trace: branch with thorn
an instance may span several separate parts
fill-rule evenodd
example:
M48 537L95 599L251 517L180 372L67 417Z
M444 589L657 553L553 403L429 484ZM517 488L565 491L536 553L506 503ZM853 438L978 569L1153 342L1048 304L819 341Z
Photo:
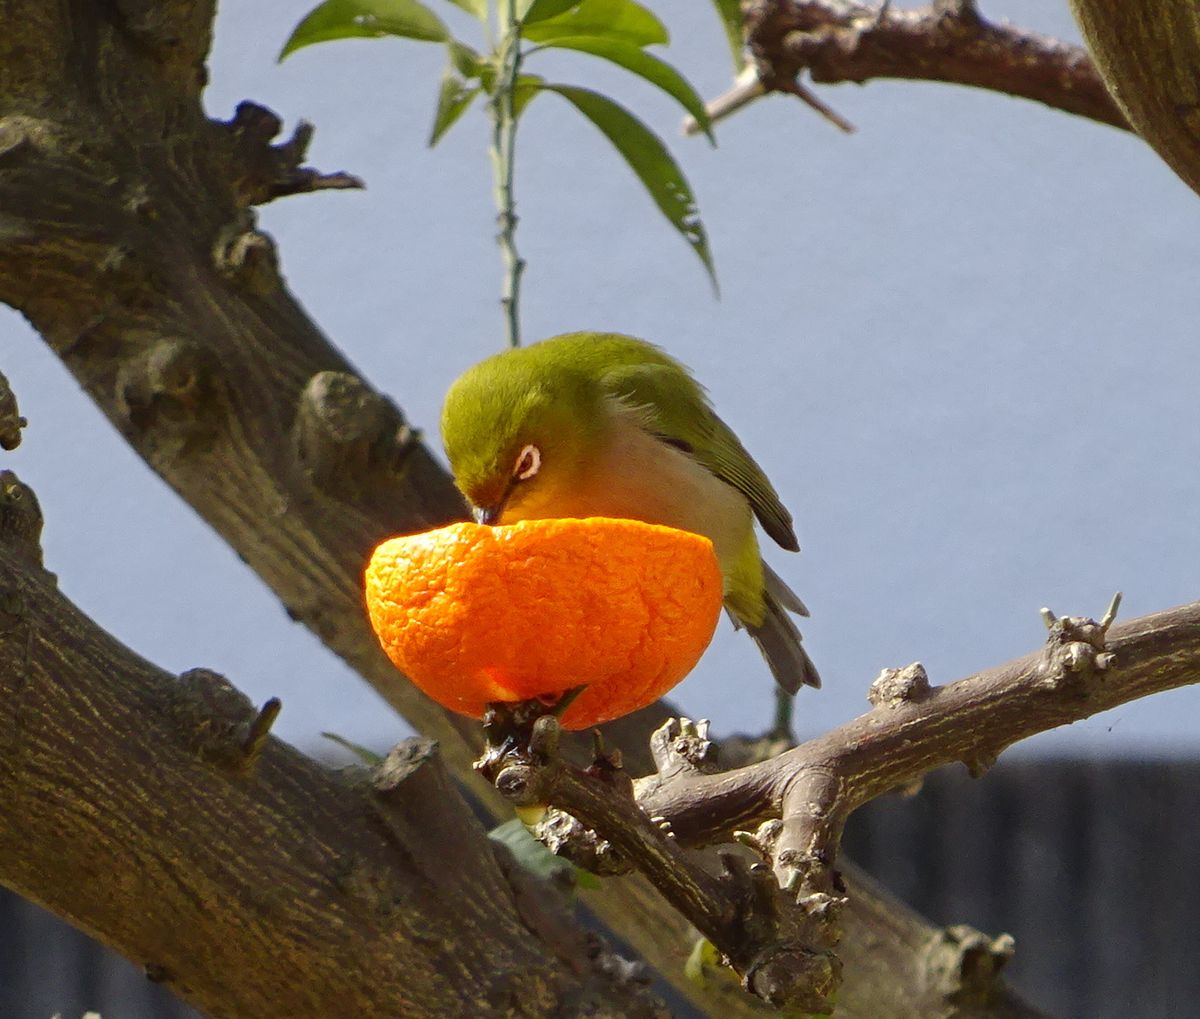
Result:
M974 87L1036 101L1063 111L1129 131L1130 125L1110 95L1085 49L1017 26L988 22L970 0L938 0L919 8L896 9L889 1L874 5L836 0L750 0L743 5L746 40L752 59L730 90L707 106L714 123L771 91L795 95L839 129L851 132L852 126L820 99L802 78L806 75L813 84L865 83L875 79L925 80ZM685 133L694 134L699 128L690 117L684 124Z
M931 686L921 665L885 670L870 688L870 712L770 760L721 772L718 745L709 738L708 723L671 718L650 740L656 773L633 781L600 745L588 770L571 767L558 756L558 723L535 707L495 706L488 722L489 749L478 767L505 797L525 811L536 836L577 864L606 874L637 868L700 930L741 976L745 986L773 1004L822 1011L841 981L836 949L846 893L836 866L843 827L852 811L889 791L912 788L928 771L960 761L976 776L984 774L1003 750L1020 740L1154 693L1200 681L1200 602L1115 625L1121 595L1117 594L1100 620L1041 612L1050 632L1040 651L943 687ZM713 878L686 850L721 842L738 842L758 857L751 863L733 853L723 853L724 874Z

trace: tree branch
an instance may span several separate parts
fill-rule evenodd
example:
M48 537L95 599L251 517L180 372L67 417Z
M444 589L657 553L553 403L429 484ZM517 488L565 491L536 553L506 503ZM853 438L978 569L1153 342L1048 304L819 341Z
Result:
M943 0L915 9L897 9L886 3L876 6L837 0L750 0L743 4L748 44L758 66L759 78L768 90L794 92L798 77L806 70L816 84L861 83L878 78L937 81L986 89L1040 102L1048 106L1127 130L1129 123L1108 93L1086 50L1030 31L985 20L971 1Z
M730 772L717 772L706 723L671 720L654 737L657 774L633 783L612 780L581 790L580 775L557 760L539 719L531 738L486 769L504 795L517 804L548 803L571 815L609 843L616 855L642 871L731 961L751 988L761 958L789 961L779 998L767 1000L819 1012L836 988L841 968L831 949L840 940L845 889L836 865L843 826L852 811L888 791L910 786L935 768L959 761L981 776L1007 747L1020 740L1148 695L1200 681L1200 601L1111 628L1118 598L1103 619L1059 618L1044 610L1050 633L1041 651L941 688L931 688L921 666L885 671L871 688L872 712L777 757ZM772 870L799 914L792 916L786 903L774 902L765 930L744 923L746 915L764 914L762 882L722 890L681 856L680 848L736 839L751 847ZM1012 951L1011 939L967 939L968 947L997 971ZM572 836L559 817L545 821L556 849L570 851ZM596 853L595 834L583 839L585 859ZM668 842L647 819L670 832ZM643 818L631 817L635 797ZM734 830L758 824L755 833Z
M403 743L373 776L324 769L267 733L278 701L258 712L225 679L203 668L174 677L138 658L68 603L40 563L40 515L32 492L7 471L0 485L0 882L71 920L146 968L146 973L213 1017L461 1015L632 1015L661 1018L665 1011L598 941L582 933L544 887L531 895L528 880L488 839L447 773L431 739Z
M1200 194L1200 96L1196 84L1200 55L1200 25L1193 0L1122 0L1121 4L1098 0L1071 0L1072 10L1106 83L1136 130L1192 189Z

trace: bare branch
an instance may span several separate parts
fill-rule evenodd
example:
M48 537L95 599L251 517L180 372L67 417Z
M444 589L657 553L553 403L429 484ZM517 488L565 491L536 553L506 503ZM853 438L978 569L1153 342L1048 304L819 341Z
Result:
M898 9L887 3L875 6L838 0L750 0L744 5L747 40L757 63L759 76L766 89L792 92L799 76L806 70L814 83L831 84L886 78L935 81L977 87L1037 101L1064 111L1128 130L1130 125L1107 91L1086 50L1025 29L986 21L972 3L940 1L916 9Z
M501 792L516 803L549 803L567 812L608 841L619 856L640 870L726 955L751 989L756 966L765 957L787 958L791 980L783 997L767 1000L813 1009L834 991L841 971L832 949L842 935L840 917L847 897L836 864L843 826L852 810L893 789L910 785L937 767L960 761L976 776L985 772L1005 748L1022 739L1151 694L1200 681L1200 602L1111 627L1120 598L1114 598L1102 620L1046 614L1050 631L1043 650L944 687L931 688L920 665L886 672L872 685L870 713L770 760L728 772L715 771L715 747L707 739L707 724L674 719L656 733L651 745L658 772L634 783L597 763L585 776L565 766L534 739L525 753L520 739L506 741L520 759L503 754L486 769ZM684 856L681 848L732 840L748 846L772 864L776 880L791 900L771 904L772 924L757 929L744 922L745 916L764 913L762 883L748 880L722 888ZM992 974L1012 952L1009 942L972 937L954 943ZM559 850L564 841L562 821L551 814L542 825L555 831ZM758 822L756 832L734 830Z

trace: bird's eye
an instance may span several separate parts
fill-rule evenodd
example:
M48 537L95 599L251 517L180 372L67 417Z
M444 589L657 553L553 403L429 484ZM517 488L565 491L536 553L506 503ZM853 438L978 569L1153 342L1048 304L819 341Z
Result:
M541 457L540 450L535 445L527 445L521 451L517 459L513 474L517 480L526 480L537 474L541 465Z

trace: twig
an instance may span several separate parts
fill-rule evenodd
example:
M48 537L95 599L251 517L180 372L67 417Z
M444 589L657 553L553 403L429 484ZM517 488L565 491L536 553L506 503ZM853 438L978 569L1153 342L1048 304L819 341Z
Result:
M493 119L493 138L490 150L493 165L498 228L497 238L504 267L501 303L504 312L507 344L510 348L520 346L519 296L521 279L525 265L517 250L515 236L518 220L515 209L514 179L515 167L515 144L518 121L515 105L515 94L522 60L520 28L516 10L516 0L502 0L498 7L500 36L500 65L490 107Z
M248 774L254 770L266 745L270 731L282 708L282 702L278 697L272 697L267 700L250 724L247 734L241 746L243 771Z
M1038 101L1058 109L1127 130L1131 127L1107 91L1085 49L1011 25L988 23L971 3L943 0L919 8L901 9L836 0L754 0L744 5L747 41L766 89L790 92L804 70L818 84L861 83L878 78L929 80L977 87Z

